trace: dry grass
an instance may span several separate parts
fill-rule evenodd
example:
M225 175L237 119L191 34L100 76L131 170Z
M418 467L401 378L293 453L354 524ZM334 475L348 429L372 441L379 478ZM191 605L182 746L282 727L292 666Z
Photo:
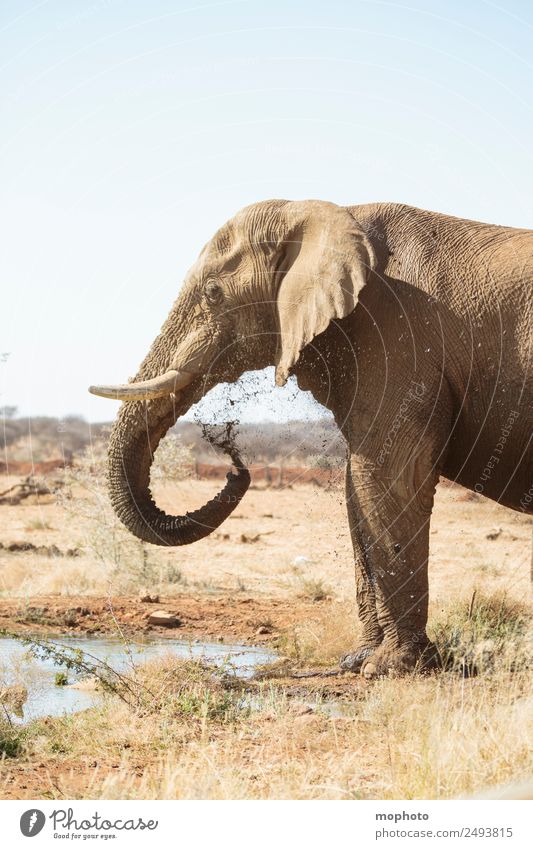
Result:
M89 557L68 558L51 557L21 554L15 555L5 556L0 576L0 593L5 597L13 596L27 598L36 595L67 595L104 594L108 591L109 583L104 564L96 563Z
M333 610L318 610L313 620L292 628L280 637L277 644L277 648L280 654L287 657L301 666L328 667L337 664L339 659L350 647L355 645L359 636L360 628L356 612L355 601L350 602L340 602L334 606Z
M475 588L470 598L455 600L445 608L433 604L427 632L438 647L445 667L469 676L506 665L511 671L526 664L531 656L533 663L533 640L531 605L499 591L489 595ZM313 620L294 627L280 638L277 646L280 653L299 664L320 667L334 665L348 648L356 644L360 634L360 626L357 618L355 601L338 603L317 613Z
M442 649L447 645L455 660L455 669L432 676L378 681L368 686L353 677L353 697L345 702L342 716L331 716L318 696L288 698L283 682L263 681L250 698L202 665L168 658L140 668L138 681L146 696L134 707L107 696L102 706L77 715L35 722L20 732L3 765L4 782L18 765L41 762L59 787L69 786L69 796L84 798L228 799L239 798L313 799L394 798L439 798L475 793L489 786L522 780L533 775L533 656L528 609L498 597L481 597L472 605L453 605L433 629ZM491 662L466 679L458 671L459 661L481 641L493 641ZM64 762L79 765L77 775L69 774ZM47 792L58 795L50 781ZM338 651L331 642L328 651Z
M40 518L33 518L28 521L25 527L26 532L49 530L53 530L53 529L49 522Z
M3 596L136 594L145 585L165 596L205 589L230 592L245 588L255 596L267 594L274 599L325 592L338 600L354 598L353 557L342 489L324 490L307 484L279 490L252 489L221 529L193 546L171 551L141 544L123 530L110 513L105 484L91 468L78 468L72 488L74 500L2 507L3 543L27 541L39 546L56 546L63 554L72 548L80 549L79 557L0 551L0 592ZM504 590L519 599L528 591L532 519L506 509L485 499L465 500L467 494L459 488L439 487L432 523L430 561L431 599L436 606L458 596L469 597L475 585ZM172 512L195 509L214 496L221 482L188 480L154 484L158 503ZM251 545L242 539L258 539Z

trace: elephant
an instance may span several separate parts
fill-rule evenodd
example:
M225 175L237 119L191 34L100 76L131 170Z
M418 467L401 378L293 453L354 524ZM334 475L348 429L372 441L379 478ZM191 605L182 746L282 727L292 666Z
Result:
M531 513L531 359L533 231L485 224L392 202L344 206L321 200L267 200L247 206L226 223L205 246L188 275L167 318L132 383L89 388L94 394L123 401L108 442L108 473L111 502L120 520L134 535L152 544L170 546L192 543L212 532L236 508L251 480L236 448L230 450L235 468L221 492L201 509L175 517L157 508L150 491L150 468L156 447L169 428L215 385L237 381L247 371L275 366L275 383L282 387L290 375L331 412L346 442L346 503L355 564L355 586L362 638L341 658L341 667L371 678L435 669L439 663L438 651L427 635L429 525L439 475L520 512Z

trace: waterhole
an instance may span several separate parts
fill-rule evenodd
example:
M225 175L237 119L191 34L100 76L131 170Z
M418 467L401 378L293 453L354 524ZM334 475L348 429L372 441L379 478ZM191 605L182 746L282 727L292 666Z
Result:
M202 659L211 664L219 666L241 678L250 678L258 666L272 662L276 658L273 653L261 648L231 644L205 642L201 643L163 639L129 642L125 645L120 639L97 637L74 637L62 636L47 642L89 653L100 660L104 661L117 671L128 674L134 664L139 664L155 658L170 654L183 659ZM10 711L13 721L24 722L46 716L55 716L82 710L99 703L102 697L100 692L56 685L56 674L62 672L66 674L69 685L76 684L83 677L50 659L36 659L28 657L28 649L17 640L3 637L0 641L0 690L13 685L23 685L29 694L22 707L22 714L16 717Z

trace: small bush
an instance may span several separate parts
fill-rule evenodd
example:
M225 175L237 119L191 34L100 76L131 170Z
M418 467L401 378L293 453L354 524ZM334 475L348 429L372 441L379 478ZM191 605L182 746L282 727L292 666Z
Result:
M47 520L39 519L31 519L25 526L25 530L29 532L33 531L48 530L52 530L52 526L50 524Z
M526 668L533 664L533 646L528 629L531 624L531 616L526 606L510 599L504 593L487 596L475 592L469 601L460 601L448 609L443 619L434 623L429 634L438 646L445 668L459 671L468 676L503 665L513 669Z
M312 454L305 458L306 465L311 468L315 468L327 471L335 471L343 467L345 463L345 456L340 456L321 454Z
M23 750L23 732L20 727L14 726L8 718L2 718L0 721L0 760L2 757L9 758L14 758L20 756Z
M331 596L331 590L319 579L302 579L302 588L300 594L300 596L314 602L318 602L326 599Z
M235 681L225 680L223 671L196 660L180 660L170 655L165 658L156 660L142 666L139 670L138 682L148 695L143 706L151 712L174 716L180 716L226 722L235 720L238 715L242 715L242 709L239 705L239 699L236 695Z
M163 570L162 575L162 579L168 583L173 584L182 584L186 587L187 582L183 575L181 569L174 564L167 564L166 569Z
M64 470L64 485L56 494L59 505L64 509L76 527L80 527L79 518L85 520L81 525L84 535L80 542L81 547L101 565L105 574L111 576L114 592L127 594L135 591L141 586L155 587L160 582L166 580L170 583L183 582L180 571L169 567L166 575L156 563L155 558L146 545L128 532L118 519L110 504L107 481L107 454L105 442L98 442L87 448L76 460L76 465ZM189 475L192 464L190 450L171 434L163 440L157 450L151 472L151 480L168 479L179 480Z
M52 624L49 616L46 610L41 607L34 607L26 605L26 606L16 611L15 616L15 621L21 623L29 624L48 625Z

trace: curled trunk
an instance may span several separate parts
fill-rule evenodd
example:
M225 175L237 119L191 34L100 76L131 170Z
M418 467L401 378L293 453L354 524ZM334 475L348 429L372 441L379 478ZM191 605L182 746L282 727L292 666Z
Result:
M222 523L237 506L250 484L250 477L235 448L230 450L230 455L237 472L228 474L228 480L222 491L200 509L177 516L167 514L155 504L150 489L150 469L156 449L160 441L177 419L177 413L172 399L166 398L151 401L147 403L137 401L124 403L112 429L108 452L108 472L111 502L121 522L137 537L151 544L173 546L192 543L208 535ZM179 412L184 413L190 404Z

